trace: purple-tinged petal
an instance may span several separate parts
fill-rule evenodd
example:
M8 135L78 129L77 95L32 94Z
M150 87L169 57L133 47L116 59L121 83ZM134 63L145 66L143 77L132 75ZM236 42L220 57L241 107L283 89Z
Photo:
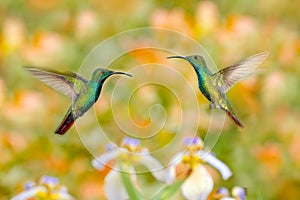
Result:
M128 138L124 138L121 145L122 148L127 149L127 151L132 152L141 152L141 150L140 141L136 139L130 138L126 137Z
M40 184L45 184L50 186L54 186L59 184L59 179L55 177L45 175L43 176L42 176L40 180Z
M59 188L59 192L64 193L68 193L68 191L67 187L63 186L60 186Z
M37 185L33 182L31 181L29 181L24 184L24 189L27 190L28 190L34 187L35 186Z
M99 170L103 170L106 163L111 160L115 159L119 155L121 151L119 149L116 149L106 152L93 160L92 161L92 166Z
M111 143L110 143L106 145L105 148L107 152L111 151L117 148L118 148L115 144Z
M196 152L202 149L204 145L202 140L200 139L202 138L196 137L187 137L186 139L185 137L184 143L186 146L187 150L191 151L192 152Z
M228 166L224 163L211 154L205 151L201 150L200 152L199 150L199 155L201 159L202 159L210 165L216 169L221 173L223 179L226 180L233 175L232 174L232 173Z
M185 138L184 139L184 143L186 146L195 145L202 144L203 143L201 139L198 137L187 137Z
M135 147L140 146L140 141L137 139L127 137L123 139L122 144L123 145L130 146L134 146Z
M188 200L207 200L208 195L210 194L213 189L214 183L212 178L204 166L200 165L197 165L187 179L186 179L181 188L182 193L184 197Z
M222 187L218 189L216 193L222 196L223 197L229 197L230 194L227 188L223 187Z
M232 188L232 196L239 199L240 200L246 200L246 189L242 187L238 186L236 186Z

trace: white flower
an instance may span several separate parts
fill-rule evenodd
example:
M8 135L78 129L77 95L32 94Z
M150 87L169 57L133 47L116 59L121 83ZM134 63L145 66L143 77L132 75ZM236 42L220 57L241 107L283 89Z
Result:
M193 172L190 174L181 187L182 194L183 194L186 199L191 200L206 200L208 196L212 190L214 185L213 180L203 165L198 165L193 168Z
M214 184L213 180L211 176L206 169L204 165L207 164L213 167L219 171L223 179L226 180L233 174L226 164L219 160L211 153L202 150L203 146L204 146L202 140L198 137L193 138L187 138L183 141L186 146L186 152L180 152L173 157L170 162L169 173L172 181L175 181L176 177L176 166L178 167L180 165L184 166L185 172L187 177L181 188L182 193L185 198L189 200L206 200L209 195L213 189Z
M163 168L163 167L158 160L151 156L147 149L141 147L139 140L130 138L125 138L122 143L121 148L111 148L105 153L96 158L92 161L92 165L99 170L103 170L104 167L109 161L114 160L118 161L117 163L105 178L104 183L104 190L106 195L109 200L123 200L128 199L128 195L121 179L120 175L119 170L126 170L130 175L131 180L136 183L136 173L133 165L141 164L145 166L152 174L157 180L164 182L168 182L170 179L168 175Z
M201 150L198 152L198 156L208 164L215 168L216 169L221 173L223 179L225 180L229 179L232 175L232 173L228 166L224 163L216 158L212 153L209 153L203 150Z
M107 199L111 200L118 199L120 200L127 199L129 198L126 190L124 186L123 185L119 172L114 170L111 170L107 175L104 180L105 184L104 185L104 189Z
M72 200L74 199L68 192L67 188L63 186L59 185L59 182L57 178L49 176L43 176L40 180L39 184L37 185L33 182L28 182L24 185L25 191L11 198L13 199L10 200L25 200L30 199L34 197L38 197L39 199L52 200Z

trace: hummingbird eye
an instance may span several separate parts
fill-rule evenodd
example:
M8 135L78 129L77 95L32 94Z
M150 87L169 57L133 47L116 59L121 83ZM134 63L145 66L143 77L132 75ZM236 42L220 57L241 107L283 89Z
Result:
M194 56L194 59L197 60L198 60L199 57L198 56Z

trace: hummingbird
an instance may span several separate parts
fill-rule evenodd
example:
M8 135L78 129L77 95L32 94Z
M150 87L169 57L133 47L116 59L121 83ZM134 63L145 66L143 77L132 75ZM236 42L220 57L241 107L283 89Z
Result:
M199 88L202 93L210 102L210 110L215 108L224 110L226 113L238 126L243 127L241 122L236 115L232 106L226 94L231 87L240 81L255 73L257 67L268 57L269 53L267 52L263 52L249 57L231 66L222 69L216 73L212 73L208 68L204 58L200 55L182 56L171 56L167 57L168 59L175 58L183 59L189 62L193 67L197 75L198 79L198 84Z
M106 79L112 75L119 74L128 76L132 77L132 75L127 73L117 71L113 71L103 68L99 68L95 69L92 75L91 80L88 80L73 72L59 72L54 70L38 68L39 67L23 67L28 71L34 76L49 86L60 92L68 97L73 101L67 112L64 118L61 123L55 131L55 133L61 135L65 134L79 117L83 116L84 113L88 111L91 107L98 99L100 95L102 87Z

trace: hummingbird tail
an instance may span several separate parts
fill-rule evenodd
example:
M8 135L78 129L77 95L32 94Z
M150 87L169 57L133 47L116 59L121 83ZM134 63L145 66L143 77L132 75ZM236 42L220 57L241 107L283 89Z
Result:
M55 131L56 134L58 134L62 135L66 133L71 127L74 124L75 120L71 112L69 112L69 113L64 119L59 126Z
M237 117L236 115L231 112L227 110L225 110L227 115L240 127L243 127L243 125Z

